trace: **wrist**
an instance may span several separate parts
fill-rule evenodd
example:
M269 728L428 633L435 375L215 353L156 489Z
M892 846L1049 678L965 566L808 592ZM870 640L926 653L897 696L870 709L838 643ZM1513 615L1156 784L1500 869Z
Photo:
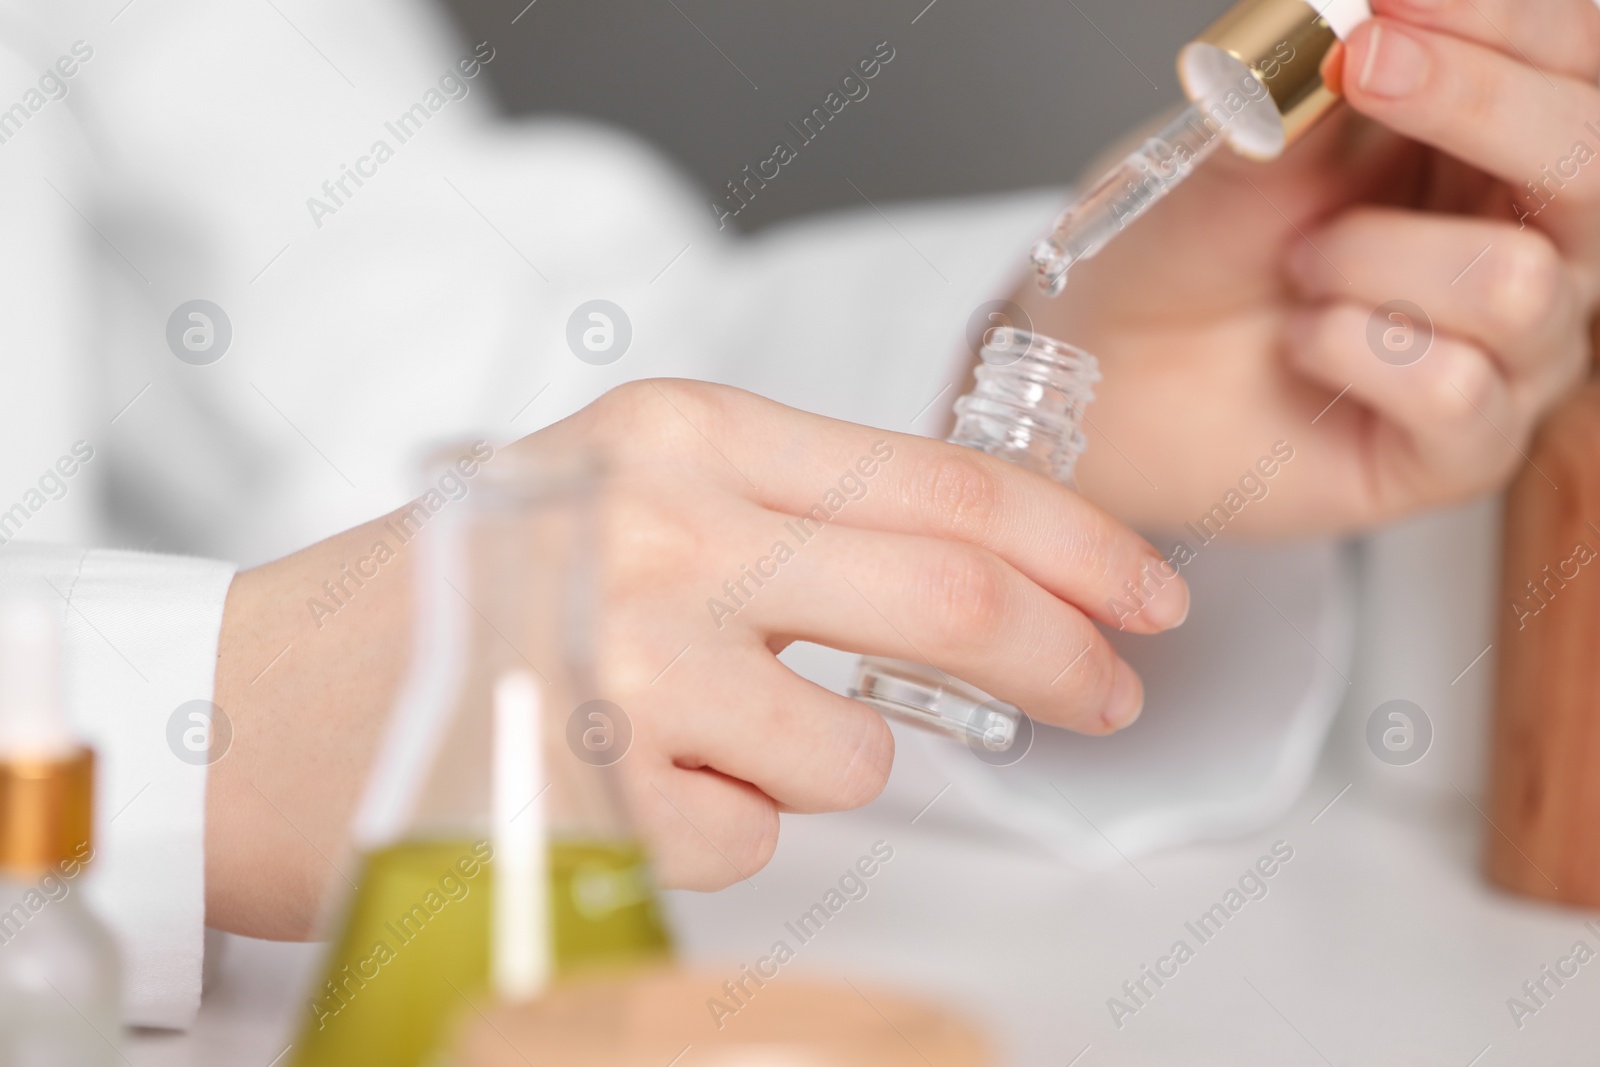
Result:
M206 804L207 925L256 937L299 939L310 935L327 889L350 876L346 832L380 729L403 670L408 629L410 585L404 547L398 545L381 567L373 566L371 549L385 536L381 519L340 534L287 557L236 575L227 595L219 640L214 700L232 722L232 745L210 766Z

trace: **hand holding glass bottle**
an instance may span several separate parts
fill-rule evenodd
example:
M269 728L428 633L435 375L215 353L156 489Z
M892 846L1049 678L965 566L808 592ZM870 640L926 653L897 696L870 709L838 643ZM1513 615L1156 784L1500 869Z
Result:
M603 583L597 606L596 689L631 721L632 746L620 766L661 885L715 889L755 873L774 852L780 810L814 812L858 807L882 791L894 742L881 716L860 703L800 678L776 657L794 641L811 641L855 653L930 663L1047 723L1099 734L1127 725L1141 710L1142 684L1095 627L1160 558L1146 541L1060 484L972 449L808 415L731 388L681 381L645 381L621 387L569 418L496 453L483 464L512 463L520 453L571 454L604 445L609 472L598 507ZM365 766L396 691L409 642L408 550L403 550L319 631L305 613L304 593L393 533L379 519L235 579L222 638L225 663L239 640L295 649L295 670L261 675L259 664L219 672L218 700L258 742L214 764L208 798L213 867L207 885L217 923L245 932L304 937L322 893L345 884L318 854L342 855L360 778L321 769ZM1149 634L1178 624L1188 611L1182 580L1170 582L1125 629ZM290 756L315 740L317 760ZM283 815L260 802L256 789L272 797Z
M1089 733L1108 733L1134 720L1142 705L1142 685L1093 624L1098 621L1149 634L1182 622L1189 602L1182 580L1168 581L1138 616L1117 620L1113 607L1163 563L1144 540L1058 483L975 449L823 419L733 389L689 382L643 382L613 392L593 407L525 442L527 448L572 449L595 438L619 441L610 453L607 593L600 607L602 653L611 660L607 694L630 714L641 750L628 758L645 783L639 805L664 883L707 887L728 884L762 866L775 844L778 810L826 811L864 804L882 790L892 756L892 738L877 713L801 678L776 658L790 642L808 641L853 652L930 663L1045 722Z

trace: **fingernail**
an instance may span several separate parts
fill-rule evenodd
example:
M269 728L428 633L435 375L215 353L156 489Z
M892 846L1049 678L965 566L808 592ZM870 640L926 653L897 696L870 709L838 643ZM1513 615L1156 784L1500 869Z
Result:
M1395 100L1410 95L1422 87L1429 74L1430 60L1424 47L1408 33L1374 21L1367 37L1365 54L1358 83L1361 90L1371 95Z
M1162 557L1155 556L1145 565L1141 577L1145 582L1158 581L1163 583L1159 589L1155 590L1142 612L1147 623L1156 630L1167 630L1181 625L1187 618L1190 608L1190 593L1186 583L1179 577L1175 566Z
M1329 91L1340 97L1344 96L1344 76L1347 48L1343 40L1335 42L1324 57L1319 68L1325 85Z
M1142 681L1129 665L1119 658L1116 662L1112 691L1102 718L1103 723L1109 731L1121 730L1137 719L1142 710L1144 699Z

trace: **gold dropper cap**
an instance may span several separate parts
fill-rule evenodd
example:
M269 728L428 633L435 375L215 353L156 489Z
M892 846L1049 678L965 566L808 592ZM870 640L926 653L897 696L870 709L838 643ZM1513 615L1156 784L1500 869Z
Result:
M1322 63L1339 39L1332 24L1305 0L1244 0L1228 11L1179 52L1178 75L1188 97L1197 102L1246 83L1242 79L1253 78L1271 99L1277 122L1242 124L1228 132L1231 145L1241 154L1256 159L1273 159L1323 117L1340 98L1324 83Z
M93 779L94 757L92 750L82 748L61 757L12 757L0 761L0 871L39 872L70 860L82 860L92 846Z

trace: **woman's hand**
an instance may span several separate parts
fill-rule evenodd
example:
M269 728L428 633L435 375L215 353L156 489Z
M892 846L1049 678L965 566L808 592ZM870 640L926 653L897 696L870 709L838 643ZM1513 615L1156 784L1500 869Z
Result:
M1273 164L1250 163L1223 152L1097 258L1076 268L1060 302L1023 297L1037 323L1100 354L1106 374L1079 474L1084 493L1135 524L1170 528L1205 515L1275 441L1286 440L1296 453L1272 487L1273 499L1237 514L1240 529L1273 534L1346 530L1494 490L1515 470L1538 418L1587 370L1600 275L1600 14L1592 0L1374 0L1375 18L1355 31L1324 68L1350 104Z
M633 724L633 743L622 764L664 883L699 888L724 886L761 868L775 848L779 810L818 812L864 805L883 789L892 756L893 737L877 712L799 678L775 657L791 641L807 640L852 652L926 661L1047 722L1094 734L1125 727L1142 708L1142 686L1090 620L1148 633L1176 626L1187 614L1188 592L1147 543L1075 494L1052 482L969 449L808 415L730 388L683 381L644 381L621 387L577 414L509 447L521 450L601 450L610 468L602 502L600 679ZM259 936L305 936L326 886L340 882L333 866L372 750L405 662L409 582L403 553L319 630L304 607L325 578L372 543L372 529L362 527L235 579L225 612L216 699L233 721L233 748L213 769L208 796L208 922ZM1129 616L1130 582L1144 606Z
M602 615L612 697L635 722L637 799L667 883L714 889L762 867L776 844L778 810L820 812L864 805L882 791L892 758L892 736L878 713L800 678L775 658L792 641L803 640L853 652L928 662L1052 724L1098 735L1129 724L1143 705L1141 683L1090 621L1114 623L1129 580L1154 590L1168 573L1148 544L1067 489L973 450L817 417L735 389L682 381L644 381L616 389L594 406L522 443L525 447L562 449L603 442L610 458L608 580ZM1187 590L1169 581L1127 629L1148 634L1180 623L1187 613Z

